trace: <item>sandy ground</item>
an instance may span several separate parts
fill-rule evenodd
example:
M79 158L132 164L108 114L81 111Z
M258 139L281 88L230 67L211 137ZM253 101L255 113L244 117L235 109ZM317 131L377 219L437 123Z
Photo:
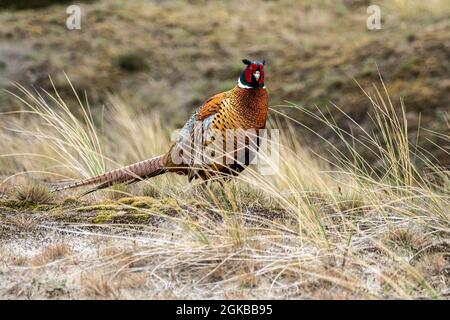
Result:
M170 230L180 227L161 220L157 225L145 224L113 224L71 223L53 220L44 212L9 212L1 211L0 216L0 298L5 299L155 299L204 298L258 298L267 297L267 284L262 285L261 289L253 288L244 289L218 282L212 283L206 280L204 271L196 272L187 261L186 268L178 261L172 261L171 255L178 250L180 255L185 254L189 256L188 252L198 250L199 254L212 255L205 247L191 249L188 237L184 247L174 249ZM274 290L270 295L274 297L288 296L290 292ZM213 255L212 265L221 265ZM85 217L91 214L86 212ZM297 295L297 291L291 293Z
M2 231L0 243L0 297L8 299L85 298L150 298L150 293L145 289L150 278L146 272L133 272L124 277L119 272L115 276L108 267L108 263L112 264L114 269L120 264L120 255L128 256L146 241L140 241L138 237L132 240L122 238L119 232L108 232L107 236L104 231L78 226L69 226L62 223L57 223L38 221L30 221L23 219L29 223L28 230L20 230L16 227L10 227ZM127 231L129 238L131 232Z

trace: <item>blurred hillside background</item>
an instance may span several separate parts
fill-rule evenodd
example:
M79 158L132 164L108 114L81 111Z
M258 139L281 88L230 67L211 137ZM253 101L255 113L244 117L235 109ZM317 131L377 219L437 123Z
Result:
M377 65L396 106L403 97L412 142L416 140L417 128L421 125L419 144L443 165L450 164L448 153L449 143L438 135L449 130L450 54L450 0L409 1L405 0L375 1L381 7L382 29L371 31L366 28L367 8L373 2L364 0L320 1L186 1L101 0L76 2L82 7L81 30L66 29L67 7L72 1L36 0L32 1L0 0L0 88L14 91L11 81L30 87L52 89L48 76L52 78L59 92L68 103L74 96L64 76L64 70L82 96L86 94L97 119L106 112L112 95L118 96L140 113L160 112L169 128L182 126L192 110L213 94L233 87L242 68L241 58L260 59L265 58L267 62L266 84L269 91L272 107L291 102L314 111L316 105L326 113L327 107L339 126L358 135L358 128L335 108L333 103L370 131L372 127L370 117L371 104L355 80L366 90L373 91L372 83L380 84ZM330 129L298 112L288 110L292 115L323 136L332 139ZM0 111L18 110L22 107L20 102L2 89L0 95ZM320 144L306 129L298 128L299 132L310 145Z

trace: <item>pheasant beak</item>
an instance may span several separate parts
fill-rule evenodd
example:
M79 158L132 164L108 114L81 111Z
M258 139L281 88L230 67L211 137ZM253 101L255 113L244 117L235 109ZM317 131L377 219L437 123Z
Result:
M259 81L260 75L260 71L258 70L259 71L255 71L255 73L253 73L254 78L255 76L256 81Z

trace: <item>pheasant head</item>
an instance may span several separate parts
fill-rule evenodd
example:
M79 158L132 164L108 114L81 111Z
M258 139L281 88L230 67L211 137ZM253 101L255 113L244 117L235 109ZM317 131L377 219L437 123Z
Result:
M238 86L242 88L249 89L265 88L264 81L264 70L265 60L259 61L251 61L247 59L243 59L242 61L246 66L246 67L241 74L238 80Z

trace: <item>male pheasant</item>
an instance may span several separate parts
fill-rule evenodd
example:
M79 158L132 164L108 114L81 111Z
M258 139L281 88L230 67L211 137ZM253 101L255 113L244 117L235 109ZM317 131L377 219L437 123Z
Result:
M200 177L207 180L217 176L228 177L239 174L254 158L260 143L259 129L264 129L268 113L268 96L264 82L264 69L265 61L251 61L245 58L243 62L246 66L238 79L237 85L231 90L217 94L208 99L195 111L183 128L177 140L165 154L105 173L101 175L58 187L54 191L97 184L94 188L84 193L83 195L112 185L116 183L132 183L168 172L188 175L189 181L195 178ZM244 144L234 135L229 135L230 129L252 133L244 135L245 139ZM208 147L216 146L218 140L222 140L222 146L215 149L207 156L203 155ZM237 161L238 153L246 157ZM198 146L200 146L200 154L198 154ZM245 153L239 153L242 149Z

